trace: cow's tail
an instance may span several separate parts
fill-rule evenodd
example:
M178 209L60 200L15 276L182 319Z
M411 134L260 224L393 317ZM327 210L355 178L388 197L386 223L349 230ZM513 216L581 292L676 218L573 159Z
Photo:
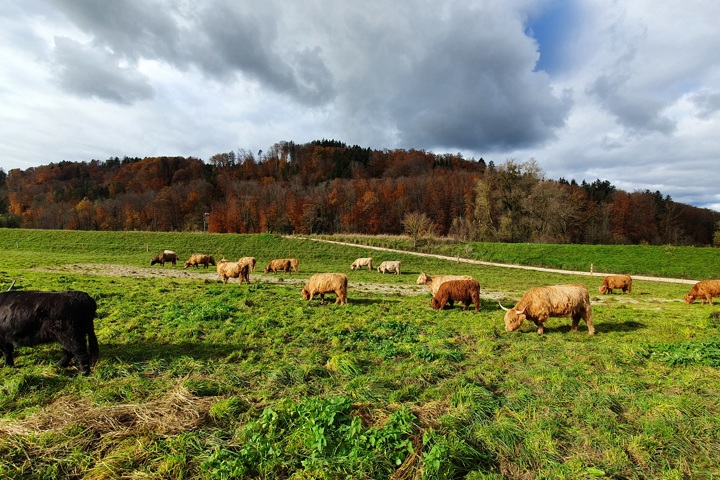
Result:
M88 351L89 355L90 365L94 365L97 361L99 357L99 347L98 343L97 338L94 331L94 323L91 319L90 328L87 333L88 339Z

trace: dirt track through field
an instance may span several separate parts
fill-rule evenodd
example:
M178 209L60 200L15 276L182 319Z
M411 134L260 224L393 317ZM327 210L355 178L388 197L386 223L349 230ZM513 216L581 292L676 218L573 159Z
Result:
M300 237L302 239L333 244L380 251L391 252L399 254L433 258L453 262L507 268L530 270L563 274L596 277L604 277L612 273L588 272L574 271L537 267L508 264L496 263L463 258L424 253L414 252L371 246L304 237ZM699 280L681 279L632 275L633 280L655 281L660 282L686 284L695 284ZM298 237L287 237L290 238L300 238Z
M169 266L148 268L113 264L71 264L54 267L34 268L35 271L54 273L72 273L86 275L92 275L116 277L145 278L190 279L202 280L206 283L218 283L220 279L214 267L206 269L202 268L198 269L193 268L183 269ZM353 282L352 287L354 291L372 293L411 295L417 295L429 293L426 287L419 285L395 285L366 282ZM258 282L294 285L299 291L305 285L306 279L294 274L278 274L250 273L250 279L253 284ZM230 279L229 283L237 283L237 279Z

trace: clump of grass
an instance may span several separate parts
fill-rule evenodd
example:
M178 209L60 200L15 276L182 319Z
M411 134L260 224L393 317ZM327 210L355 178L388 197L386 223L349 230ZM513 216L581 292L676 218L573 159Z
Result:
M720 338L716 338L700 342L665 343L646 345L647 357L652 360L663 362L675 366L697 364L706 365L714 367L720 367Z

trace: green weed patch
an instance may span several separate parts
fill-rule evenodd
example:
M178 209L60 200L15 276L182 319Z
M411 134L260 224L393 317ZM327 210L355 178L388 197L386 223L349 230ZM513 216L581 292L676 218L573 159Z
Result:
M716 338L701 342L662 343L660 344L647 345L647 357L652 360L666 363L673 366L692 365L705 365L715 367L720 367L720 338Z

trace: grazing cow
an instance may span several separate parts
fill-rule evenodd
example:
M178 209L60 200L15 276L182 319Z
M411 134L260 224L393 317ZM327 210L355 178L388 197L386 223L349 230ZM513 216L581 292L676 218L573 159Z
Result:
M293 270L295 273L299 273L299 260L295 258L288 258L286 259L278 259L278 262L285 262L285 261L289 262L290 268L286 273L292 273Z
M631 293L632 285L632 278L628 275L610 275L605 277L603 284L599 288L599 292L602 294L613 293L612 289L621 289L623 294L627 292L629 294Z
M265 268L264 273L268 273L271 271L276 274L278 270L282 270L285 273L289 273L292 267L290 259L275 259L271 260L267 267Z
M454 302L463 302L464 304L462 311L465 311L472 302L475 306L475 312L477 313L481 307L480 295L480 284L475 280L451 280L443 283L439 288L437 292L431 300L431 306L435 309L444 309L446 304L454 307Z
M377 267L377 271L383 274L387 272L394 272L399 275L400 273L401 261L384 261Z
M572 320L571 331L576 332L580 319L584 320L588 327L588 334L593 335L595 331L592 318L592 309L587 288L581 284L549 286L532 288L526 292L516 306L511 309L500 306L506 313L504 318L506 331L511 332L519 328L525 319L533 322L538 327L537 334L543 334L545 321L550 317L563 317L570 316Z
M232 262L222 258L217 264L216 268L219 276L220 276L223 283L227 283L229 278L238 278L239 284L242 284L244 279L248 283L250 283L249 276L249 272L250 268L249 264L241 264L238 262Z
M254 257L241 257L237 262L240 266L247 264L252 272L254 272L256 268L256 258Z
M216 266L216 261L212 255L194 253L184 264L184 268L188 268L190 266L194 266L199 269L199 265L203 265L207 269L209 265Z
M335 293L337 297L334 304L347 304L348 276L342 273L320 273L312 275L302 291L303 300L312 300L314 296L319 294L321 299L321 304L324 304L324 294L329 293Z
M365 258L357 258L351 265L351 270L362 269L362 267L368 267L368 271L373 269L372 262L372 257L367 257Z
M40 344L56 342L62 346L63 354L59 362L60 366L67 367L74 357L81 372L86 375L90 374L91 365L97 361L99 354L98 342L94 330L94 320L97 308L95 300L86 293L81 291L43 292L37 291L7 291L0 294L0 348L7 366L14 367L13 352L16 346L34 346Z
M175 266L178 260L177 254L173 251L169 250L165 250L153 258L150 263L151 266L155 264L160 263L163 267L165 263L172 263L173 266Z
M720 296L720 280L704 280L706 281L701 281L695 284L691 289L684 297L684 301L688 304L692 304L695 299L701 299L703 306L707 300L712 307L713 303L712 298Z
M452 280L473 280L473 276L463 275L429 275L423 272L422 271L418 278L416 283L419 285L426 285L430 292L434 295L436 294L441 284L447 281Z

